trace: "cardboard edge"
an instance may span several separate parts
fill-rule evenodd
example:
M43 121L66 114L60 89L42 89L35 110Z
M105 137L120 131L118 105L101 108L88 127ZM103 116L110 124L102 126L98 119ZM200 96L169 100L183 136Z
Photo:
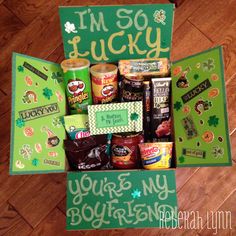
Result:
M111 6L120 7L122 6L127 7L137 6L150 5L146 3L142 3L144 4L120 4L102 5L87 5L69 6L58 6L59 15L60 23L60 27L61 35L63 46L64 55L65 59L67 59L71 58L66 56L67 53L65 49L63 33L62 31L63 27L61 15L61 11L62 13L63 9L74 8L85 8L104 7L102 8L109 7L113 7ZM168 58L169 61L171 57L172 44L174 23L174 18L175 4L173 3L154 3L153 6L161 6L166 5L164 6L172 8L172 21L170 39L170 49L169 54L167 58ZM107 62L112 63L117 63L117 60L110 60ZM92 60L91 62L92 64L97 63L99 62L97 61L93 62Z
M224 163L216 163L192 164L185 164L183 165L179 163L176 157L176 168L179 167L181 168L186 167L211 167L228 166L232 166L232 158L230 141L229 134L228 120L227 109L227 102L226 89L224 77L224 67L223 50L223 46L219 45L215 47L209 49L190 56L175 61L171 63L171 67L174 66L175 63L178 63L184 60L209 52L214 50L218 50L220 62L221 72L221 77L222 89L224 101L223 110L224 108L225 126L226 134L227 138L228 154L228 161ZM172 102L172 107L171 105L172 111L173 112L174 111L173 106L173 100ZM176 151L176 141L174 145ZM175 129L174 131L174 137L175 135ZM173 119L174 121L174 117L173 115Z
M207 53L208 52L212 51L218 48L219 49L223 46L220 45L218 45L212 48L210 48L208 49L195 54L185 57L175 61L171 62L171 66L175 64L176 63L178 63L182 61L196 56Z
M171 178L173 178L174 190L175 188L176 201L177 215L179 210L178 201L178 197L176 181L176 168L169 168L163 169L165 168L161 169L154 170L138 169L122 169L116 170L117 175L118 174L121 172L125 172L130 171L128 172L141 171L146 171L151 172L149 171L155 172L162 171L166 172L171 171L170 174ZM136 226L132 227L114 228L115 227L107 228L100 228L96 229L86 228L72 229L67 227L69 227L67 223L67 213L66 216L66 230L71 232L81 230L93 231L102 230L107 231L105 230L118 229L143 229L146 227L140 227ZM85 170L83 171L67 171L67 183L70 178L70 176L74 174L87 173L87 171ZM172 226L174 227L168 227L171 229L175 229L180 226L179 225L178 217L175 222L176 224ZM68 187L68 183L67 185L66 183L67 188L66 193L66 209L67 211L67 206L68 202L67 199ZM147 228L156 229L161 229L166 227L150 227L150 226ZM89 172L95 172L104 173L104 171L102 172L98 170L93 170ZM105 170L105 172L113 172L114 174L114 170Z
M223 86L222 93L223 91L224 103L223 110L224 108L225 125L225 129L227 133L227 139L228 157L228 164L232 166L232 158L231 147L230 138L228 121L227 104L227 98L226 87L224 77L224 65L223 50L223 46L218 47L219 51L218 49L220 59L221 73L222 88Z
M65 170L66 166L64 163L64 169L50 170L44 170L38 171L40 170L32 171L13 171L13 164L14 150L14 145L15 139L14 141L15 125L14 126L15 118L15 109L14 111L16 96L15 92L16 80L16 62L17 56L25 58L27 58L45 63L48 63L53 65L60 66L60 64L42 59L15 52L12 52L12 88L11 111L11 126L10 145L10 158L9 173L11 176L18 175L38 174L42 174L59 173L63 173L67 172ZM66 160L66 155L65 158Z
M13 168L13 164L14 148L13 150L14 144L14 139L15 127L14 123L15 117L15 112L13 108L14 108L15 104L15 85L16 69L15 71L16 63L16 58L18 54L14 52L12 54L12 86L11 91L12 89L11 106L11 127L10 144L10 162L9 169L10 175L13 175L14 173Z

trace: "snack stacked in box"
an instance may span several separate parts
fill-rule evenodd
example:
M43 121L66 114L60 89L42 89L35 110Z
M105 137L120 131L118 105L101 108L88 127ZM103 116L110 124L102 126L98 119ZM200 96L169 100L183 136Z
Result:
M125 60L119 60L118 65L102 63L94 65L90 67L90 62L86 59L72 59L64 60L61 64L64 73L64 77L66 92L70 115L64 116L64 126L68 135L68 139L64 141L64 147L71 170L117 169L130 169L143 168L148 169L169 168L171 165L172 151L171 122L171 78L168 77L170 72L168 59L164 58Z

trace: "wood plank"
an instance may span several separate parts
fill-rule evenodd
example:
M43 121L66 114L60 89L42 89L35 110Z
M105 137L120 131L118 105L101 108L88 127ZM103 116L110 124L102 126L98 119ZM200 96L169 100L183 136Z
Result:
M46 59L46 60L54 62L59 63L59 64L65 59L64 54L63 44L60 44Z
M208 1L203 1L200 8L193 14L189 17L189 21L192 23L204 33L209 38L214 42L218 41L224 37L224 34L226 29L231 27L231 26L236 20L236 1L234 0L225 1L219 0L215 0L214 3L210 0L206 0Z
M42 222L38 225L30 235L32 236L45 235L49 235L47 236L54 235L58 235L62 236L66 235L77 236L83 236L83 234L79 231L66 231L66 218L64 214L59 210L56 207Z
M40 58L44 58L51 54L62 42L60 31L59 18L57 12L54 12L51 17L45 16L46 17L41 17L36 21L35 21L26 28L22 30L20 34L18 34L10 41L8 46L2 53L3 58L5 58L5 63L0 64L0 69L2 72L3 77L0 87L5 93L10 95L11 91L11 80L8 79L11 78L11 63L12 51L14 51L25 54L33 56Z
M1 106L0 112L0 116L7 112L9 112L11 108L11 97L2 91L0 89L0 108Z
M176 168L176 186L177 192L180 191L180 190L188 181L195 173L199 168Z
M174 27L173 31L175 34L175 32L192 14L198 10L198 9L202 4L203 0L193 0L191 1L185 0L180 6L175 9L174 18Z
M58 209L65 215L66 215L66 197L64 198L63 199L57 206Z
M25 26L11 11L2 4L0 6L1 23L0 26L0 33L1 31L0 40L0 46L1 52L7 45L9 40L11 40L11 38L15 36L15 34L21 31Z
M12 11L17 17L21 19L22 23L23 21L25 25L29 25L35 18L42 14L43 11L45 11L45 9L50 12L50 10L60 2L61 1L54 1L42 0L38 1L32 0L21 1L15 0L6 0L4 3L4 5Z
M235 61L236 55L236 21L232 26L228 28L223 36L223 39L216 42L218 43L216 44L223 45L224 51L224 55L225 73L226 81L230 80L233 76L235 80L236 79L236 75L235 71L236 65L236 59Z
M4 149L6 145L9 145L10 141L10 128L11 114L10 110L8 111L4 114L1 117L0 128L1 132L0 147L0 152L2 153L3 148Z
M207 49L213 46L211 41L207 38L197 29L189 22L185 21L178 29L174 34L173 37L172 49L171 56L171 60L173 61L189 56Z
M12 206L5 202L5 204L0 207L0 235L28 235L32 230L32 229L17 212ZM18 234L13 234L13 232L18 232L16 233Z
M17 190L21 188L21 187L30 176L25 175L23 176L9 176L9 145L6 150L5 148L3 154L4 155L0 155L0 198L0 206L6 202Z
M235 223L236 215L236 208L231 206L234 206L236 201L236 191L233 191L229 197L226 200L220 207L215 214L211 217L210 218L208 222L202 230L199 230L199 234L202 235L216 235L216 234L221 236L236 235L236 227ZM211 226L218 226L216 230ZM220 214L224 214L224 218L220 216ZM226 215L228 214L229 211L230 215ZM231 217L231 222L230 220ZM218 223L217 221L218 218Z
M236 163L236 129L233 133L232 135L231 133L231 146L232 158Z
M35 228L56 206L65 196L66 191L65 180L65 174L48 174L44 175L34 175L9 199L9 203L15 207L15 208L24 218L31 226Z
M235 107L236 101L236 75L235 78L233 78L228 82L226 86L227 98L227 106L229 122L229 129L231 133L236 127L236 111Z

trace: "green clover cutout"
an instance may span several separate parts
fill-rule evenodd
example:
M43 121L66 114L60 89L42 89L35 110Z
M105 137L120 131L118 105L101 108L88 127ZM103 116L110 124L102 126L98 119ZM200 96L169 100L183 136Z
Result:
M199 79L199 75L198 74L194 74L194 78L195 80Z
M24 72L24 67L20 65L20 66L17 67L17 68L19 72Z
M212 71L215 67L214 63L214 59L210 58L209 59L203 62L202 65L203 71Z
M50 89L46 87L46 88L43 89L43 94L45 97L46 98L49 100L53 94L51 89Z
M215 115L211 116L210 116L208 120L209 127L210 126L212 126L217 127L217 126L219 123L219 118Z
M37 166L39 165L39 160L36 158L35 157L32 161L32 165Z
M185 159L184 156L180 156L179 158L179 162L182 163L186 160Z
M130 119L133 121L137 121L139 117L139 115L135 112L131 114Z
M24 127L25 126L25 122L22 118L18 118L16 121L16 126L20 128Z
M182 103L178 101L174 104L174 109L176 109L176 111L180 110L182 106Z
M55 82L59 83L63 82L63 77L61 73L59 72L53 72L51 76L51 77Z

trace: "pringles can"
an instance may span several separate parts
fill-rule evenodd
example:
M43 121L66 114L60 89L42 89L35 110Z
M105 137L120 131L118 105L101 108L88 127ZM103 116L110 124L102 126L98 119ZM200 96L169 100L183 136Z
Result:
M90 79L89 68L90 64L89 60L81 58L76 58L74 59L69 59L62 61L61 66L63 70L64 74L64 81L66 89L66 94L69 106L70 113L73 114L80 114L78 113L86 114L88 113L87 108L87 106L92 104L92 99Z
M90 70L92 78L92 89L93 103L96 104L100 104L109 103L116 99L118 91L118 83L117 74L118 70L117 66L116 66L112 64L107 64L103 63L105 64L98 64L91 67Z

